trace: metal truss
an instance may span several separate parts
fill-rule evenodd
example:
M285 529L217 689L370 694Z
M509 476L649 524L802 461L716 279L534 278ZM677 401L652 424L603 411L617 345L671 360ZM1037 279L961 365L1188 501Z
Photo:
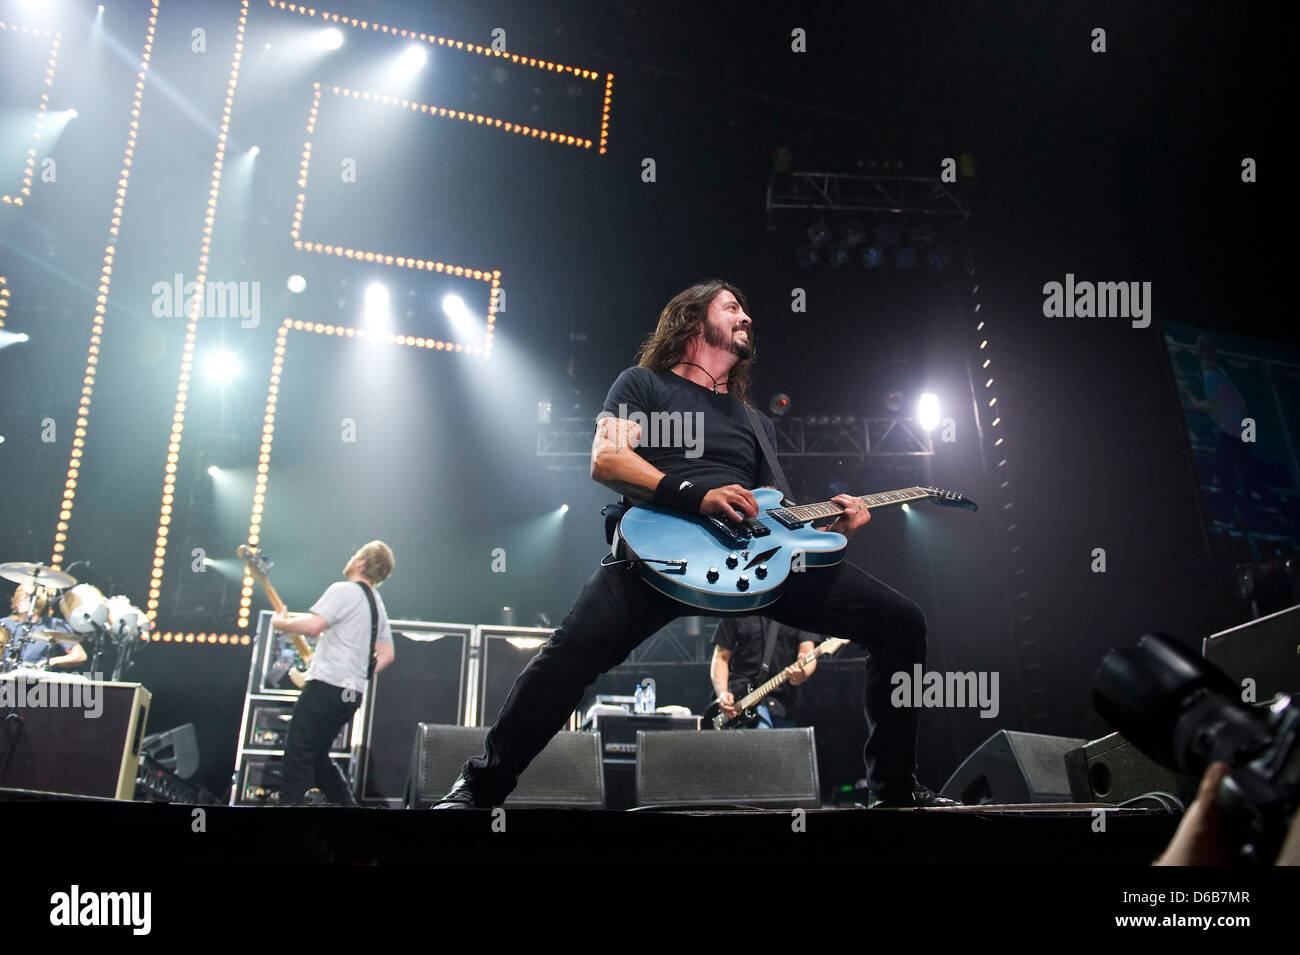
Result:
M914 419L888 416L862 418L850 415L783 417L774 418L777 455L784 461L795 462L826 458L863 461L879 458L900 458L932 456L934 451L932 434L921 429ZM536 455L549 470L586 469L589 465L594 426L592 418L553 418L550 422L539 425Z
M948 184L937 178L809 172L792 172L769 181L765 206L769 212L778 209L807 210L946 217L969 219L972 213L967 202L953 193Z

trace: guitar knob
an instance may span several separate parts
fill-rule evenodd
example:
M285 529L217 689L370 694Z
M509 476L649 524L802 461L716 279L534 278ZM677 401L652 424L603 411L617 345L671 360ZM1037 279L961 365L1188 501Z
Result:
M710 567L706 574L706 579L711 583L715 583L719 578L719 570L715 567Z
M755 570L755 575L760 579L765 579L767 575L768 570L765 564L760 564Z
M738 556L734 553L730 553L726 559L727 566L734 569L738 563Z
M739 590L747 590L749 585L749 578L745 575L741 575L737 580L736 584Z

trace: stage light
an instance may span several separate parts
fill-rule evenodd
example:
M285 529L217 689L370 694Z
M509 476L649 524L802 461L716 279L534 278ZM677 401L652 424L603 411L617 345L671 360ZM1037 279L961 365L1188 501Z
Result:
M900 271L905 271L915 269L918 263L918 259L916 251L912 246L905 246L896 250L895 255L895 268Z
M901 505L901 510L905 512L910 512L910 505L906 502Z
M446 315L453 318L457 318L465 315L467 311L465 304L462 298L453 294L445 296L442 302L442 307Z
M229 352L223 351L209 353L204 362L206 374L212 379L221 383L225 383L237 377L240 371L240 364L237 356Z
M777 393L772 396L769 403L769 408L772 414L778 416L785 415L790 410L791 404L791 400L788 395L781 393Z
M3 435L0 435L0 444L4 443L4 441L5 439Z
M887 409L892 412L899 412L901 409L904 398L902 391L891 391L884 397L884 403Z
M319 47L328 50L336 50L340 48L345 40L342 31L334 27L330 27L322 31L318 34L317 41Z
M307 284L305 278L301 275L296 273L289 276L287 283L287 287L289 291L295 294L301 294L305 289Z
M389 303L389 293L386 286L378 282L372 282L366 289L364 294L366 311L388 308Z
M922 428L927 431L932 431L938 426L940 419L939 399L937 395L929 393L923 393L918 400L917 415Z
M427 51L424 46L416 44L407 47L398 58L394 71L399 78L406 79L418 72L426 64L428 57Z
M383 333L387 331L391 323L389 304L390 300L389 292L386 286L379 282L372 282L366 288L364 295L363 324L367 331L374 333Z
M207 467L207 473L211 476L215 478L220 472L219 466L214 465Z
M874 245L870 245L863 248L861 255L863 267L868 270L876 269L882 266L884 262L884 253L880 246Z
M260 152L260 146L255 145L249 149L248 154L252 157L256 157Z
M560 506L559 510L561 514L567 514L570 509L568 504L564 504Z
M79 115L77 110L74 108L70 108L63 111L65 116L68 120L75 119Z

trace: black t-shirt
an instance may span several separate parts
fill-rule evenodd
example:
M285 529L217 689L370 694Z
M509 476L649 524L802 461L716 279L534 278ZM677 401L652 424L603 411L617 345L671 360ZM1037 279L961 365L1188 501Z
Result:
M736 483L748 489L776 484L744 407L738 399L703 386L670 371L656 372L638 365L624 370L613 383L598 419L611 416L636 420L642 427L641 444L635 449L643 458L666 475L709 489ZM759 411L759 417L771 441L775 445L775 430L770 420Z
M738 700L747 692L750 684L757 686L797 660L799 644L806 641L816 642L815 635L803 632L780 623L767 673L762 680L758 679L770 620L760 616L748 616L738 618L728 617L723 619L719 625L714 638L715 645L731 651L728 688ZM787 681L768 697L785 707L789 707L795 701L797 689Z

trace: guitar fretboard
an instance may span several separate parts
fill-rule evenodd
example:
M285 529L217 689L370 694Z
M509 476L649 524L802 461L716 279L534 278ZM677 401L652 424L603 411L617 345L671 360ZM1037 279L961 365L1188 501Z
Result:
M836 517L844 513L844 508L833 502L827 501L812 504L776 509L769 512L775 516L780 515L797 522L802 523ZM860 496L858 499L864 502L868 508L873 508L929 498L932 494L929 490L919 487L911 487L902 489Z

